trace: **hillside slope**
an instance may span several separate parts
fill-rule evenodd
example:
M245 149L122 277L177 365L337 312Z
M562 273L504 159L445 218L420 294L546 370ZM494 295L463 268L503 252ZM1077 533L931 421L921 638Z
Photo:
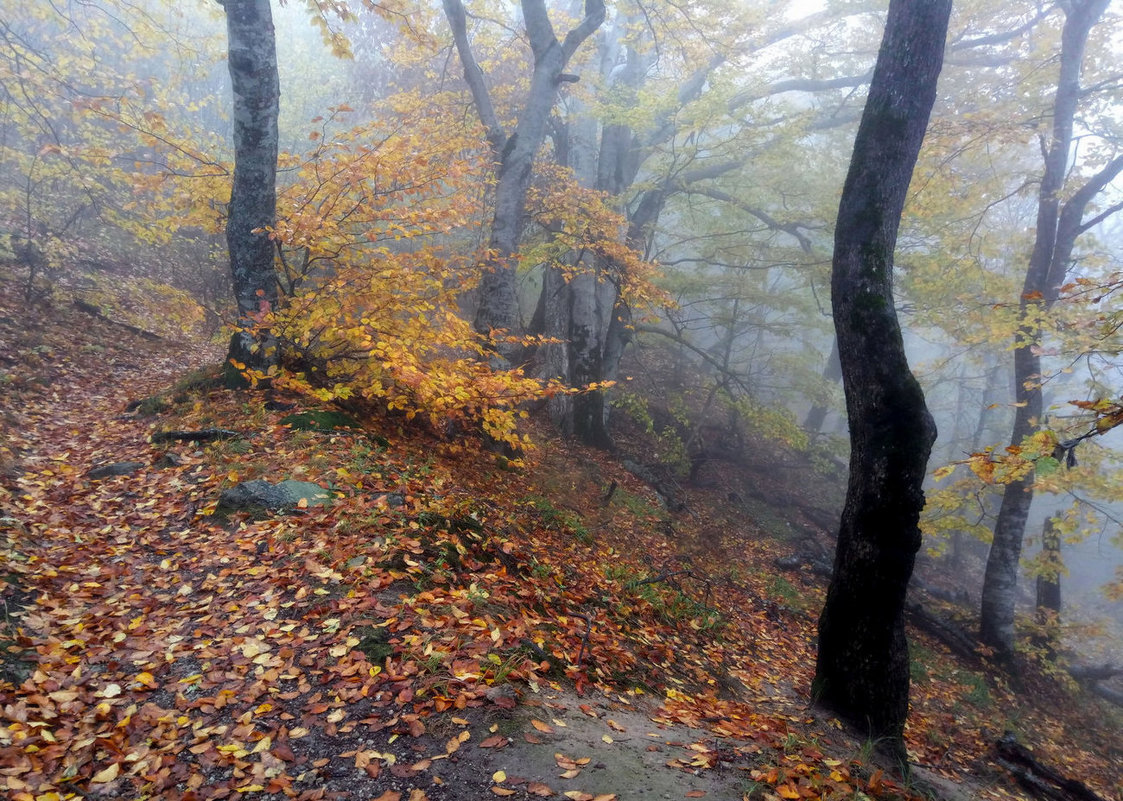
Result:
M962 662L922 634L914 636L914 700L907 741L922 783L909 790L886 775L871 750L808 705L815 622L825 580L808 568L784 572L775 564L814 533L805 509L760 501L824 479L763 458L759 473L717 469L702 487L685 488L686 508L668 513L653 488L622 461L535 433L540 445L520 466L459 440L441 440L389 416L353 423L338 414L310 416L303 400L224 391L209 379L222 351L204 343L151 341L71 308L25 310L6 289L0 295L0 373L2 425L0 511L5 581L0 786L12 799L127 798L477 799L494 797L789 799L810 798L1025 798L996 759L991 744L1010 729L1042 759L1108 797L1121 798L1119 715L1031 670L1018 693L980 664ZM221 491L249 479L314 481L331 493L331 505L304 504L283 513L215 513ZM233 439L152 441L156 433L214 429L237 432ZM126 475L92 478L90 470L121 462L137 463ZM631 432L625 445L640 453L643 435Z

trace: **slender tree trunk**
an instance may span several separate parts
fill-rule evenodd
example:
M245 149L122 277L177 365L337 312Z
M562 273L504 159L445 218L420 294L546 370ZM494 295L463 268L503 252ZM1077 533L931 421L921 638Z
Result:
M1062 32L1060 70L1054 102L1052 135L1040 188L1035 241L1023 286L1021 305L1026 322L1019 331L1014 352L1015 418L1010 443L1016 447L1037 429L1042 417L1041 364L1038 347L1042 334L1033 320L1056 301L1066 274L1076 238L1086 227L1082 220L1085 205L1100 191L1105 173L1117 174L1123 167L1123 160L1118 159L1091 179L1062 206L1061 198L1069 168L1074 122L1081 94L1080 75L1088 34L1111 0L1075 0L1065 5L1066 18ZM999 662L1011 663L1014 652L1014 622L1019 564L1026 525L1034 493L1033 474L1005 486L985 572L980 615L980 639L993 649Z
M274 31L269 0L224 0L228 31L229 71L232 79L235 165L226 232L240 330L230 340L226 373L227 385L243 386L245 382L234 361L256 371L266 372L280 362L276 339L259 325L261 316L275 309L279 298L274 263L274 246L265 230L275 224L278 135L279 85Z
M904 627L904 599L921 539L917 521L924 501L922 483L936 429L920 388L907 363L892 294L893 254L904 201L935 99L952 0L891 0L885 31L838 212L832 275L832 303L850 427L851 445L849 485L841 522L833 576L819 623L819 640L814 691L817 702L852 724L906 766L903 736L909 697L909 659Z
M806 415L803 425L804 430L813 436L820 433L829 410L828 404L824 401L816 401ZM842 377L841 368L839 360L837 339L832 345L832 349L822 373L823 383L836 384Z
M1042 537L1042 551L1038 568L1039 572L1036 578L1036 614L1038 629L1037 644L1043 648L1049 659L1055 659L1060 636L1060 625L1062 604L1061 583L1061 574L1064 568L1061 550L1061 537L1051 517L1044 522Z
M1061 596L1060 577L1063 567L1063 558L1061 552L1061 538L1051 517L1044 522L1042 540L1041 573L1037 578L1037 607L1039 611L1043 610L1057 617L1061 611Z

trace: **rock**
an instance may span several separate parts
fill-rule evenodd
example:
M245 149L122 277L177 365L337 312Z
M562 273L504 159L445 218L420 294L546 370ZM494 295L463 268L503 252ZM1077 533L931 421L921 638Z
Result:
M91 479L99 479L116 476L128 475L145 466L144 462L124 461L99 466L92 469L87 473L87 477Z
M177 454L169 451L162 456L156 463L156 467L161 469L179 467L188 463L185 459Z
M255 480L244 482L224 491L221 495L217 509L218 513L229 513L241 510L258 511L277 511L297 508L301 500L306 500L308 505L331 505L331 493L316 483L298 481L289 479L273 484L263 480Z
M384 504L390 508L399 508L406 505L406 498L404 494L397 492L379 494L374 500L376 504Z

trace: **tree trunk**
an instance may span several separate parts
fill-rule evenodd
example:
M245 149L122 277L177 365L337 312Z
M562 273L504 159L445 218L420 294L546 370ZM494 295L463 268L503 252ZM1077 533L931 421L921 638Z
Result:
M932 0L922 3L891 0L882 43L839 208L832 273L832 302L851 436L850 476L830 587L819 622L819 640L814 691L817 702L852 724L906 766L903 730L908 710L909 659L904 627L905 594L921 539L917 521L924 502L922 483L936 430L921 390L908 365L892 295L893 252L905 198L936 94L952 0Z
M1063 560L1061 552L1061 539L1052 518L1045 520L1043 528L1041 571L1037 578L1037 610L1051 613L1054 618L1061 613L1061 598L1060 575L1063 568Z
M517 252L521 242L527 193L531 178L534 158L545 138L549 116L555 104L560 76L579 46L601 26L605 16L604 0L586 0L584 18L559 42L549 18L544 0L522 0L522 12L534 59L530 88L513 134L507 136L494 110L482 71L472 53L466 30L466 13L461 0L443 0L444 9L475 105L496 158L498 179L488 254L480 287L480 300L474 322L477 331L487 336L497 331L517 336L521 331L517 284ZM518 343L499 341L495 343L497 352L508 361L522 353Z
M1048 518L1044 523L1042 537L1042 552L1039 557L1038 572L1036 579L1036 614L1038 630L1036 636L1037 645L1043 648L1049 659L1055 659L1060 638L1060 617L1062 601L1060 580L1063 569L1063 560L1061 552L1061 538L1052 518Z
M1103 188L1100 184L1106 172L1119 172L1114 162L1091 179L1061 207L1061 196L1069 170L1074 120L1081 94L1080 75L1088 34L1106 8L1110 0L1073 0L1066 8L1066 20L1063 26L1059 76L1054 100L1052 136L1040 188L1035 240L1024 282L1020 304L1026 321L1019 331L1014 352L1014 374L1016 409L1010 443L1016 447L1040 425L1043 408L1041 392L1041 363L1038 347L1042 334L1033 320L1056 301L1067 272L1076 237L1086 229L1081 217L1090 199ZM1034 496L1033 474L1005 486L985 572L980 615L980 640L993 649L999 662L1011 663L1014 651L1014 621L1018 572L1026 523Z
M815 402L806 415L803 425L804 430L811 435L816 437L821 431L830 407L824 399ZM832 345L832 349L822 373L823 383L836 384L842 377L838 351L837 339Z
M228 33L228 59L233 91L233 129L235 165L226 232L240 330L231 337L225 378L229 386L244 386L245 380L233 361L265 373L280 362L276 339L260 325L262 315L275 310L278 300L273 244L265 230L275 224L278 136L279 86L274 31L269 0L224 0Z

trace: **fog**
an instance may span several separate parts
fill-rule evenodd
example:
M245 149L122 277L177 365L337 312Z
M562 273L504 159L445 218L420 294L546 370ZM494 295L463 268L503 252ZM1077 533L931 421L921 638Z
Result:
M847 450L840 386L825 368L831 348L830 273L834 215L883 22L883 3L825 2L745 2L729 16L697 14L674 5L618 6L568 65L541 149L523 236L521 319L529 326L548 274L550 246L565 216L546 200L559 162L579 173L583 158L602 158L570 135L583 124L598 138L608 129L626 130L630 147L608 182L585 187L607 192L618 230L640 229L631 245L659 270L660 297L639 311L634 348L641 354L670 353L691 368L660 402L675 407L684 453L704 424L733 426L843 461ZM230 318L221 230L231 149L230 90L222 10L214 4L105 4L79 4L60 17L7 11L0 217L5 234L38 237L54 266L28 282L50 279L69 292L82 283L66 265L143 263L153 279L191 296L217 318ZM929 493L955 485L963 508L928 516L928 545L940 551L958 529L940 524L959 514L968 535L986 539L1003 488L976 479L968 463L975 452L1005 453L1014 417L1013 347L1019 334L1019 294L1033 248L1044 142L1049 138L1061 15L994 0L957 8L938 102L912 186L897 252L897 305L911 359L941 431L930 469L961 462L950 478L929 480ZM280 80L281 213L296 229L308 207L326 215L282 245L291 256L337 222L323 197L330 147L369 148L387 155L407 136L413 153L442 142L444 158L486 164L488 146L439 6L396 7L379 17L355 3L343 16L293 3L274 7ZM1047 426L1063 442L1097 429L1096 414L1067 402L1120 398L1118 316L1121 181L1112 177L1097 193L1082 219L1097 220L1078 236L1060 298L1034 324L1047 398ZM1119 432L1088 438L1075 449L1079 466L1050 475L1036 495L1027 528L1021 611L1032 610L1032 559L1046 518L1071 508L1074 521L1064 543L1063 620L1106 616L1118 626L1107 637L1070 644L1119 660L1123 605L1104 596L1103 587L1121 578L1123 497ZM1120 15L1112 8L1090 37L1077 130L1062 194L1066 200L1120 154ZM469 29L501 123L512 131L529 88L530 56L516 5L507 2L470 17ZM498 178L483 170L469 181L442 175L427 208L447 214L416 239L470 255L486 237L486 200ZM340 274L344 267L323 254L371 247L355 238L314 252L331 264L319 276ZM823 430L802 431L801 422L816 405L828 409ZM388 159L372 183L404 175L410 164ZM973 564L966 589L977 600L982 564ZM379 240L386 253L422 246ZM614 307L601 294L599 320L609 321ZM581 16L558 5L557 25ZM374 203L375 192L364 195L347 214ZM460 300L467 314L480 299L470 293ZM657 191L658 214L642 215Z

